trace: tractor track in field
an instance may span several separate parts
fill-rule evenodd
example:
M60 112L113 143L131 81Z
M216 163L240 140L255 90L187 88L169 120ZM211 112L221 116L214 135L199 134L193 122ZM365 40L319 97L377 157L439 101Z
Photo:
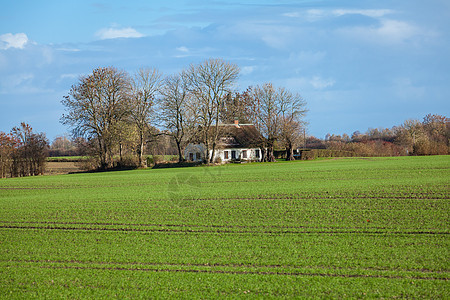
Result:
M149 266L167 266L190 267L208 267L212 268L217 267L242 268L251 268L282 269L312 269L335 270L363 270L367 271L396 272L400 271L407 272L416 272L427 273L444 274L450 272L450 270L444 270L416 269L406 269L382 267L354 267L322 266L309 266L277 264L267 264L269 265L257 264L231 263L181 263L159 262L117 262L95 261L86 261L70 260L66 261L62 260L0 260L0 263L6 263L10 262L19 263L26 263L39 264L43 263L52 264L74 264L97 265L126 265Z
M179 200L184 201L197 201L201 202L212 201L239 201L246 200L244 201L259 200L418 200L431 200L435 201L446 200L450 198L450 196L446 197L426 196L360 196L354 196L350 195L346 196L321 195L307 196L297 196L287 195L278 197L277 196L261 197L234 197L212 198L195 198L183 197ZM147 202L170 202L174 200L169 199L142 199L138 201ZM115 202L113 203L129 201L127 200L122 200L103 200L102 202L108 203Z
M61 226L57 227L45 226L25 226L1 225L0 228L13 229L49 230L94 231L134 232L164 232L187 233L214 233L237 234L359 234L388 235L392 234L407 235L448 235L450 232L417 231L373 231L361 230L363 231L351 230L315 231L314 230L306 231L296 231L290 230L278 231L264 230L260 231L252 230L199 230L187 229L183 230L177 229L162 228L158 229L154 228L143 229L139 228L115 228L99 227L95 228L91 227L71 227Z
M392 200L444 200L449 199L450 195L431 195L427 192L422 193L414 193L407 195L390 195L388 196L384 195L362 194L351 195L336 193L325 193L309 195L295 194L279 194L263 196L264 195L258 195L254 197L235 197L213 198L195 198L183 197L182 200L191 201L206 201L223 200L227 201L238 200L328 200L333 199L337 200L341 199L356 200L364 199L385 200L383 199ZM123 188L123 186L117 185L104 185L100 186L69 186L27 187L0 187L0 190L53 190L76 189L86 189L93 188L91 189L104 188ZM172 201L169 199L145 199L145 201ZM122 202L122 200L107 200L106 202ZM144 186L147 184L135 184L134 186Z
M50 227L50 225L74 225L97 226L123 226L128 229L135 229L129 227L158 227L181 228L216 228L233 229L237 228L242 229L281 229L279 230L288 229L308 229L331 230L336 230L344 228L342 227L309 226L294 226L272 225L228 225L210 224L206 225L196 224L171 224L149 223L138 223L106 222L85 222L41 221L0 221L0 224L36 224L47 225L46 227ZM374 227L370 227L370 229L381 231L385 230L389 230L392 228L375 226ZM359 230L366 229L367 232L367 227L345 227L345 228L360 232ZM7 226L22 226L20 225L4 225ZM409 229L408 232L414 232L413 229ZM440 231L431 230L430 232L438 232ZM253 230L257 233L261 231Z
M422 280L429 280L433 281L435 280L446 281L450 278L435 278L431 277L409 276L388 275L372 274L341 274L319 273L295 272L287 272L265 271L227 270L183 269L157 268L141 268L131 267L107 266L103 267L95 266L46 266L40 265L38 266L19 266L22 267L36 267L46 269L66 269L89 270L128 271L153 272L193 273L225 274L240 275L265 275L288 276L297 276L320 277L329 277L352 278L372 278L395 279Z

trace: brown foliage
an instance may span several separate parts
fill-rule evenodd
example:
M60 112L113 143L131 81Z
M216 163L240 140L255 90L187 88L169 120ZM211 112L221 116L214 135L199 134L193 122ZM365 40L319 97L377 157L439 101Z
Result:
M21 125L12 129L10 134L0 133L0 177L12 177L36 175L43 174L48 153L48 141L43 133L33 133L31 126L25 123L21 123Z

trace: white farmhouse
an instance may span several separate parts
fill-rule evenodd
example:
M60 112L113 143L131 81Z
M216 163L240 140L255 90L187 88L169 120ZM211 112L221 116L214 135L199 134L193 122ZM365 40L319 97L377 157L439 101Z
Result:
M262 136L253 124L240 124L236 119L234 124L220 124L220 134L216 148L213 161L221 160L222 162L239 161L257 161L261 160L262 154L259 146L262 140ZM197 144L191 143L185 149L185 158L189 161L201 161L205 159L206 151L206 146L202 143ZM211 148L209 151L209 156L213 155Z

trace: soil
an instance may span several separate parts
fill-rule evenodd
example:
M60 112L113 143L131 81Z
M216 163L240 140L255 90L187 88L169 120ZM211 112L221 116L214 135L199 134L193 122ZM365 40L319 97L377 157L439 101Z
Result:
M50 175L67 174L75 172L79 172L82 171L78 166L76 162L47 162L45 170L45 175Z

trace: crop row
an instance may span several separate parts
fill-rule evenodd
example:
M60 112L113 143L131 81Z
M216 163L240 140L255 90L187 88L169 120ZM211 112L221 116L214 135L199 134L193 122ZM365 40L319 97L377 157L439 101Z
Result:
M449 231L428 231L413 229L399 231L388 228L373 227L369 228L358 227L352 228L346 227L328 227L306 226L235 226L213 225L181 224L113 224L105 226L107 224L89 223L70 223L64 222L60 223L54 222L40 222L34 226L29 223L23 224L14 222L15 224L3 222L0 228L11 229L59 230L74 230L97 231L118 231L157 232L172 232L195 233L227 233L238 234L242 233L281 234L309 234L313 233L318 234L379 234L386 235L409 234L450 235Z
M450 270L448 260L443 259L450 245L448 235L424 234L397 234L332 233L286 234L246 233L141 231L68 230L16 229L1 228L0 231L3 238L0 256L3 260L22 261L40 261L44 260L57 261L105 262L162 263L197 265L245 265L310 267L336 269L384 269L396 271L403 270L429 270L435 272L447 272L447 278Z
M401 271L358 269L346 269L306 267L299 267L295 268L288 266L265 266L219 265L215 264L211 265L160 263L145 264L132 262L123 263L105 262L77 262L31 261L2 261L0 263L9 268L28 268L33 267L55 269L79 269L102 270L127 271L152 272L171 272L204 273L238 274L253 275L271 275L294 276L333 277L362 278L410 279L421 280L439 280L448 281L449 279L446 274L438 273L428 273L413 271Z
M81 200L77 203L63 201L57 202L48 201L35 203L29 201L28 206L6 205L0 213L0 224L23 224L27 222L48 225L55 224L96 225L109 224L118 227L123 226L130 227L149 226L223 228L229 230L241 228L263 231L265 229L335 229L346 228L350 231L355 230L380 231L449 232L448 221L449 201L444 199L439 200L407 200L373 199L362 201L351 199L326 199L320 200L278 199L274 200L250 199L238 199L234 200L181 201L142 202L137 200L120 203L110 202L86 203Z

